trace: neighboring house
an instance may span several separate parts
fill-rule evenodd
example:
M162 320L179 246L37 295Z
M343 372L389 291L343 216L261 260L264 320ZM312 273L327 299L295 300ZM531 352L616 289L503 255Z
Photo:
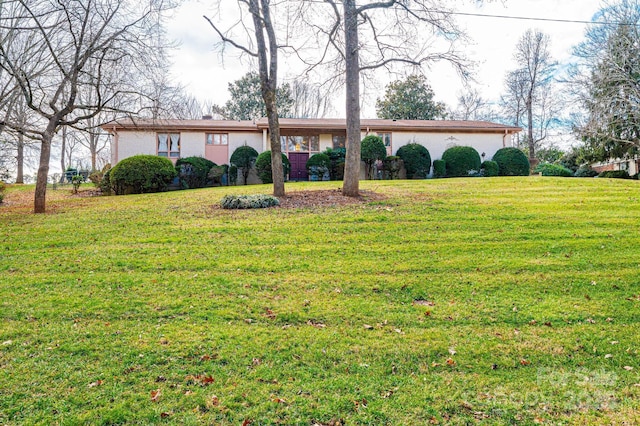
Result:
M139 154L147 154L164 156L176 161L179 157L200 156L219 164L228 164L232 152L241 145L250 145L260 153L270 148L267 120L245 121L215 120L205 118L201 120L131 120L109 123L101 127L111 134L112 165L124 158ZM414 142L424 145L429 151L432 159L439 159L447 148L458 145L474 147L488 161L498 149L512 145L512 136L522 130L516 127L481 121L423 120L397 120L361 119L362 137L368 134L376 134L382 137L389 155L394 155L401 146ZM288 157L291 163L290 179L307 179L306 163L310 155L331 148L345 147L346 123L344 119L282 119L280 123L282 150Z
M623 159L611 159L607 161L590 164L592 168L599 173L606 171L622 170L626 171L632 176L640 172L640 156L634 156L633 158Z

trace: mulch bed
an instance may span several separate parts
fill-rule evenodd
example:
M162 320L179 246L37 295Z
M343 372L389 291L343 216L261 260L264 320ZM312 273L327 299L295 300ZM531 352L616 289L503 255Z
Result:
M284 197L279 197L280 204L279 208L289 208L287 209L303 208L332 207L359 204L385 199L383 195L368 191L360 191L360 197L348 197L343 195L340 188L332 190L319 190L297 191L287 192Z

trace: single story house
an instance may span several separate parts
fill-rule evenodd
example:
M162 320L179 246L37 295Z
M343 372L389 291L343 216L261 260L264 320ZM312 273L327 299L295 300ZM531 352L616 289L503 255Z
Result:
M200 120L147 119L119 121L106 124L101 127L111 135L111 163L115 164L125 158L140 154L160 155L175 160L181 157L200 156L219 164L228 164L230 156L237 147L244 145L253 146L259 153L270 149L267 120L245 121L217 120L204 118ZM490 160L498 149L512 146L512 136L522 130L517 127L482 121L436 120L405 120L361 119L362 137L373 134L381 136L387 148L388 155L395 155L399 148L410 143L419 143L427 148L433 160L441 158L444 151L453 145L472 146L481 154L483 159ZM331 148L345 147L346 119L292 119L280 118L280 126L282 151L287 155L291 164L290 179L307 180L306 163L310 155Z
M623 170L628 172L631 176L636 174L640 172L640 157L636 155L630 158L615 159L611 159L607 161L590 164L592 168L599 173L606 171L610 171Z

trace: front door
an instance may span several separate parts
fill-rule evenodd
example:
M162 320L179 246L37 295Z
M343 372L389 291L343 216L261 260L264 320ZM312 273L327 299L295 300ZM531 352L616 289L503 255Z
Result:
M308 176L306 166L307 161L309 158L309 153L297 152L290 152L288 157L290 162L291 167L290 176L290 180L308 180Z

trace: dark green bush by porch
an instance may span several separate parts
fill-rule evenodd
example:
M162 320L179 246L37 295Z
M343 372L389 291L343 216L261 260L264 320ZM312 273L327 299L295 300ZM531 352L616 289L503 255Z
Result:
M479 154L473 147L465 146L455 146L448 149L443 153L442 160L444 160L446 164L446 177L465 177L469 175L470 170L480 171L481 159Z
M430 171L431 165L431 159L429 151L424 146L417 143L410 143L399 148L396 155L401 158L404 164L407 176L407 179L422 179L427 177Z
M377 160L384 160L387 154L386 148L382 139L380 136L372 135L367 135L361 142L361 160L365 163L367 179L374 179L374 166Z
M216 166L215 163L202 157L185 157L177 160L175 167L179 177L181 187L186 189L191 188L201 188L206 186L208 179L208 174L212 167Z
M346 148L328 148L323 152L330 158L329 174L330 172L330 180L342 180L344 176L344 169L346 153Z
M111 169L109 175L109 179L112 190L118 195L137 193L142 193L161 192L166 190L168 186L177 174L176 170L172 162L167 158L151 155L136 155L122 160Z
M436 178L444 178L446 175L446 163L443 159L433 160L433 177Z
M269 150L258 155L255 163L256 171L263 184L273 183L272 167L271 158L271 151ZM286 178L290 171L290 162L285 154L281 154L282 156L283 169L284 177Z
M498 164L500 176L528 176L530 173L530 164L527 157L520 149L513 147L506 147L498 150L494 155L492 160Z
M383 161L384 179L393 180L398 179L401 170L403 166L403 161L401 157L397 156L387 156Z
M604 178L627 179L630 179L630 176L627 171L623 170L613 170L609 171L600 172L599 177Z
M486 160L488 161L484 161L481 165L481 170L483 174L484 177L494 177L499 175L499 168L498 164L494 161Z
M542 173L542 176L571 177L575 176L574 175L573 171L559 164L541 163L534 169L534 173Z

